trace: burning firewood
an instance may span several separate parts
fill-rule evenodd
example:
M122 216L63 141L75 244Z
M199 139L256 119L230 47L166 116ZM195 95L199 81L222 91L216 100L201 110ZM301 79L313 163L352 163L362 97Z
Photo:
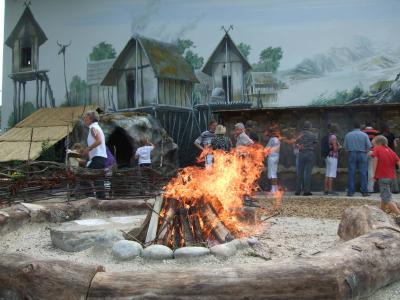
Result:
M174 249L185 246L224 243L246 234L243 230L248 224L255 225L255 211L251 208L243 209L243 197L252 195L256 189L256 183L261 173L266 152L264 147L256 145L239 151L235 150L228 153L221 151L214 151L214 161L211 169L205 169L194 166L183 169L176 178L172 179L164 189L163 200L156 201L150 218L142 229L147 230L144 241L142 232L136 237L147 245L154 243L166 245Z

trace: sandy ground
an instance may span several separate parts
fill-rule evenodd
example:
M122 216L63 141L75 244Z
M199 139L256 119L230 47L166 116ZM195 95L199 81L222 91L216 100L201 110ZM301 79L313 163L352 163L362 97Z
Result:
M80 263L99 264L104 265L107 271L127 271L165 268L166 264L170 268L180 268L189 265L227 265L246 263L256 263L261 261L303 254L311 254L333 246L339 241L336 236L337 220L290 217L281 217L265 222L262 234L258 236L260 242L252 249L243 250L236 255L228 259L222 260L213 256L209 256L191 261L181 261L175 260L159 262L149 262L139 258L123 263L114 260L108 252L100 252L90 249L81 252L71 253L54 248L51 242L49 230L49 224L45 223L27 226L0 238L0 252L18 252L37 257L64 259Z
M76 253L70 253L54 248L51 242L48 223L31 224L16 231L0 237L0 253L22 253L37 257L60 259L89 264L101 264L109 271L133 271L184 268L188 266L228 266L251 263L257 263L268 260L301 255L309 255L337 245L340 241L336 234L340 217L345 208L350 206L367 204L378 205L377 199L351 199L345 198L329 199L316 196L309 198L293 198L289 197L283 201L281 214L268 220L263 226L258 236L259 242L254 248L241 251L231 258L223 260L212 255L191 261L185 261L173 260L157 262L150 262L139 258L126 262L116 262L108 252L97 252L91 249ZM400 299L400 281L380 290L368 299L379 300ZM111 215L102 213L91 213L82 218L97 218ZM267 206L271 205L272 200L265 200L259 196L263 205Z

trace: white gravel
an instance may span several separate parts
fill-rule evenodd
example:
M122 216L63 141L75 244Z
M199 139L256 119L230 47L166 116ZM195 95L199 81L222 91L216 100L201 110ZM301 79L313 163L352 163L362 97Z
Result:
M165 268L165 264L172 268L180 268L189 265L227 265L246 263L256 263L265 260L288 257L302 253L311 254L333 246L337 242L336 229L338 224L338 220L325 220L306 218L283 217L274 219L264 225L263 232L259 237L259 243L254 248L241 251L236 255L225 260L219 259L211 255L191 261L180 261L176 260L157 262L150 262L139 258L125 262L119 262L113 259L110 253L100 253L90 249L74 253L66 252L56 248L52 245L48 228L51 224L45 223L31 224L0 238L0 251L9 253L18 252L37 257L61 259L68 260L80 263L99 264L104 265L107 271L127 271ZM99 218L102 214L94 213L84 218Z
M234 256L227 259L220 259L210 255L192 260L179 260L147 261L141 258L136 258L130 261L119 262L114 259L110 253L100 253L90 249L81 252L73 253L65 252L53 247L48 229L49 223L30 224L16 231L0 237L0 253L22 253L39 258L49 258L67 260L78 263L93 264L101 264L109 271L128 271L155 270L168 268L175 269L201 265L210 266L230 266L234 265L259 262L272 259L276 259L300 255L309 255L332 247L340 242L336 234L339 222L338 220L291 217L276 217L264 225L263 231L258 237L259 243L251 249L240 251ZM385 300L400 299L400 281L379 291L368 299L373 300ZM103 214L96 213L86 217L97 218Z

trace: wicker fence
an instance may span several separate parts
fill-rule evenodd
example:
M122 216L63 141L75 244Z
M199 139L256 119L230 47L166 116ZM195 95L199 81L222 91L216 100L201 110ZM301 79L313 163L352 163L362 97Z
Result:
M159 194L163 187L169 180L172 176L164 176L158 169L146 168L131 168L103 170L92 170L83 168L69 169L63 163L36 161L13 166L0 166L0 204L10 204L16 201L31 202L57 198L69 201L95 195L95 192L104 191L106 199L147 198Z

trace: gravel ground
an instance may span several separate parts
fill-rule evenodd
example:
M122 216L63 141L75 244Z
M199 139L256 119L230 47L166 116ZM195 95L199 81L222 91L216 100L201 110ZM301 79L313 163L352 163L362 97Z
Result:
M264 224L259 237L259 244L253 248L241 251L231 258L223 260L212 255L192 261L179 261L175 260L159 262L149 262L139 258L123 263L115 261L109 253L99 252L89 249L75 253L68 253L52 246L49 229L50 223L31 224L4 236L0 237L0 252L12 253L17 252L37 257L63 259L80 263L99 264L104 265L107 271L128 271L165 268L165 264L170 268L180 268L189 265L229 265L245 263L256 263L261 261L303 254L311 254L333 246L338 242L336 231L338 220L319 219L295 217L279 217L270 220ZM103 214L92 214L84 217L101 217Z
M373 199L369 200L357 199L327 199L323 197L314 197L301 199L288 197L282 204L280 215L270 219L264 224L258 237L259 243L251 249L240 251L234 256L225 260L217 258L211 255L191 261L185 261L173 260L157 262L149 262L139 258L126 262L116 262L109 253L97 252L91 249L76 253L70 253L54 248L51 242L50 235L48 228L51 224L45 223L31 224L16 231L0 237L0 253L22 253L39 258L48 258L68 260L79 263L94 264L101 264L109 271L140 271L144 270L175 269L184 268L188 266L229 266L250 263L258 263L264 261L300 255L309 255L337 245L340 241L336 234L340 216L346 207L367 204L378 205L377 201ZM380 290L368 299L373 300L389 300L400 299L400 281ZM110 216L110 214L94 212L84 216L83 219ZM267 206L271 206L272 200L265 200L259 195L260 204Z

